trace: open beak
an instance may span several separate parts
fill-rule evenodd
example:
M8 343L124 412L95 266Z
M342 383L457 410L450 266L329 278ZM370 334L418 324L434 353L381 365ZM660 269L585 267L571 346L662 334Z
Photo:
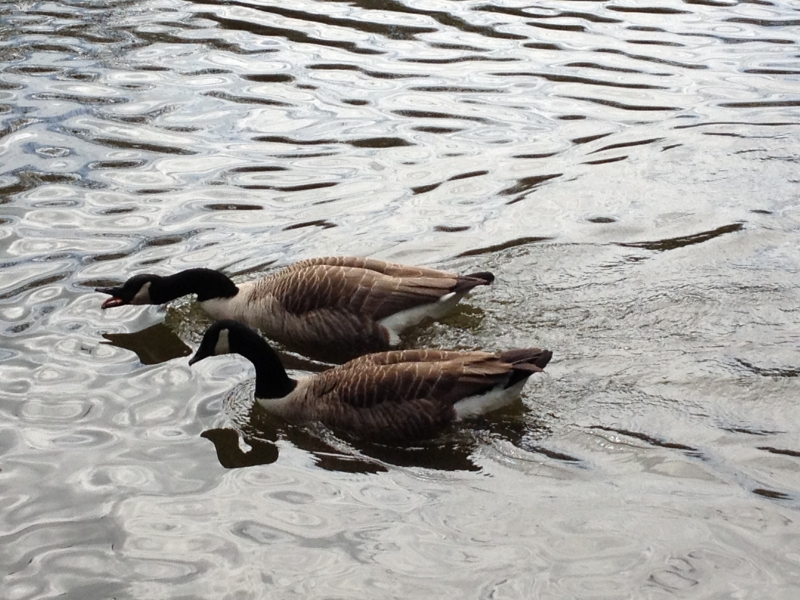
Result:
M101 309L105 309L122 305L124 305L124 301L121 299L116 297L112 297L105 300L101 305Z
M97 292L111 295L111 297L105 300L101 305L101 309L105 309L122 305L126 304L121 298L115 295L119 288L96 288L95 291Z

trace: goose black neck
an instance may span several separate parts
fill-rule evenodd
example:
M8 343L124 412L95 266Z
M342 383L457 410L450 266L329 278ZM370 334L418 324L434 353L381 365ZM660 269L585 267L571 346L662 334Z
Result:
M155 290L151 290L151 295L159 297L153 299L161 304L189 294L196 294L199 302L217 298L226 298L235 296L239 290L232 280L225 275L215 270L203 268L193 268L163 278Z
M247 358L255 366L256 376L255 394L256 398L275 399L285 397L295 388L297 382L289 377L279 357L266 341L253 331L245 340L232 341L231 350Z

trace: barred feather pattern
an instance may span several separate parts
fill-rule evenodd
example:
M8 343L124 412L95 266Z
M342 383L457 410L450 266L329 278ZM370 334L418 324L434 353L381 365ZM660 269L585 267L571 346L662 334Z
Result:
M398 312L435 303L452 292L462 296L478 285L488 285L492 279L490 273L479 276L462 276L423 267L413 267L358 257L325 257L302 261L257 281L239 284L240 294L224 304L226 314L215 314L214 302L203 304L214 318L234 318L260 329L269 337L301 347L314 347L318 351L329 350L346 357L384 350L390 347L390 332L378 321Z
M430 350L394 351L363 356L333 369L299 381L294 391L278 401L268 400L260 402L268 410L273 408L289 421L298 422L319 421L334 430L347 432L366 438L387 441L407 440L433 436L456 419L455 404L466 398L482 394L498 387L503 388L527 378L535 372L540 372L551 356L550 352L537 349L515 350L512 363L502 354Z

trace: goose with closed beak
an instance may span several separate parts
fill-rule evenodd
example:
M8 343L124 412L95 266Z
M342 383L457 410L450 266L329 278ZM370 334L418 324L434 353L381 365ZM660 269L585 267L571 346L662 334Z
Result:
M401 332L427 318L437 319L442 317L476 286L488 285L495 279L491 273L483 272L460 275L434 269L396 264L374 259L351 257L324 257L301 261L258 280L237 284L220 272L205 268L190 269L168 276L142 274L134 276L118 287L96 288L98 292L110 295L102 304L103 309L124 305L162 304L192 293L212 319L235 319L260 330L268 337L316 356L354 357L365 353L386 350L399 344Z
M550 351L536 348L518 349L495 353L478 351L402 350L364 355L339 366L308 377L293 379L287 373L278 355L258 333L235 320L216 321L207 331L197 351L189 362L190 366L210 356L233 353L247 358L255 367L255 400L267 411L293 423L319 422L332 430L371 440L393 442L433 437L454 422L498 409L517 399L529 376L543 371L553 355Z

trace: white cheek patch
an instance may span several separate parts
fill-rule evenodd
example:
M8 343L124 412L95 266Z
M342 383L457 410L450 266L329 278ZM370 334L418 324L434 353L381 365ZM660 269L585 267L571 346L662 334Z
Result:
M130 302L130 304L134 305L151 304L149 289L152 282L146 282L140 289Z
M214 349L214 354L217 355L226 354L230 353L229 340L229 329L222 329L219 333L218 339Z

